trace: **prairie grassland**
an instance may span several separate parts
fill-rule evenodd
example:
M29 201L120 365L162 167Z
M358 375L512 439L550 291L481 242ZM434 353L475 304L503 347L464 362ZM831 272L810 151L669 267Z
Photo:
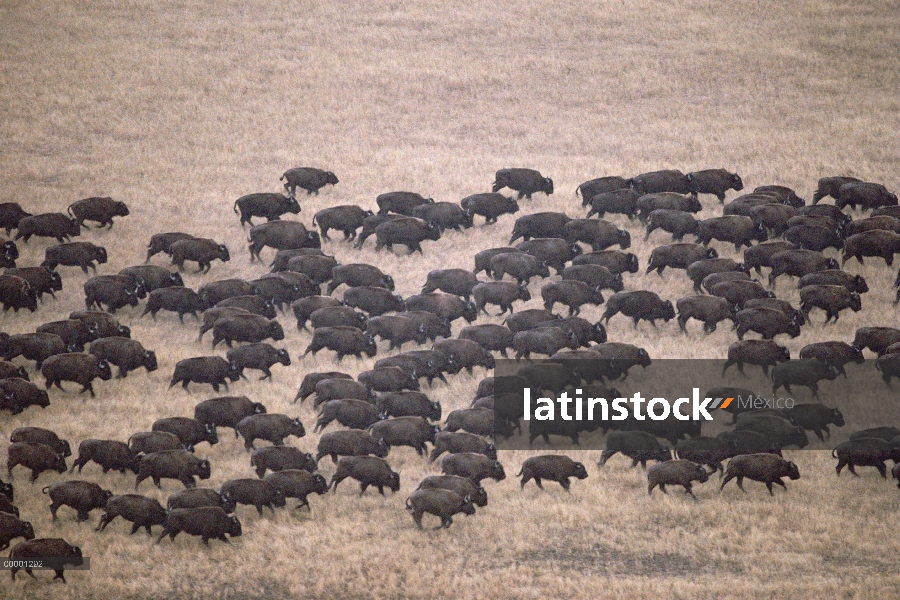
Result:
M251 262L231 204L244 193L280 189L278 178L289 166L310 165L334 170L341 182L301 201L305 225L323 207L352 202L371 208L378 192L407 189L450 202L489 188L496 168L529 165L554 178L557 194L522 202L522 214L548 209L584 215L572 190L582 181L602 175L723 167L739 172L748 188L778 182L809 198L819 176L849 174L897 189L900 140L898 2L623 2L462 2L453 5L372 1L356 7L326 2L5 2L0 7L1 201L18 201L31 213L61 210L82 196L109 195L126 202L132 211L110 231L89 230L82 238L106 246L110 258L102 274L143 262L151 233L180 230L227 242L233 259L205 275L185 274L188 286L228 277L257 278L266 266ZM388 458L403 480L400 493L383 498L370 491L361 499L348 482L338 494L311 498L312 512L283 510L259 518L251 507L238 508L245 532L230 547L214 541L208 549L187 535L155 545L119 520L99 535L64 508L52 523L41 486L71 477L48 472L30 486L23 470L14 471L18 506L41 537L64 537L93 559L91 572L69 572L67 586L22 580L2 586L9 598L554 597L896 597L898 588L897 490L871 472L836 480L828 453L794 452L803 478L770 498L760 483L718 492L714 481L697 487L698 503L677 493L647 497L645 477L620 458L597 470L597 453L573 453L590 471L567 495L557 487L515 489L519 465L536 451L503 453L508 480L486 483L490 505L442 532L419 532L402 504L421 478L439 470L403 447ZM1 436L22 425L50 426L76 445L84 438L125 439L162 416L192 415L194 404L214 395L208 386L166 390L173 366L181 358L211 353L189 318L183 327L171 313L139 320L140 307L116 314L142 343L158 353L159 371L96 384L97 399L53 391L49 409L0 418ZM324 247L341 262L371 262L392 274L403 297L417 292L431 268L470 267L476 250L507 244L513 216L424 244L424 257L356 249L336 240ZM375 359L335 361L328 352L299 360L311 337L281 316L293 365L274 369L274 383L238 382L230 390L265 403L269 411L299 415L310 431L316 418L311 405L291 405L298 382L310 370L368 370ZM673 322L654 328L613 318L609 339L640 344L654 357L720 358L735 337L726 325L706 337L695 322L686 338ZM894 324L890 270L871 260L846 267L870 281L862 313L844 313L837 325L822 326L821 312L788 346L794 356L807 342L851 338L857 326ZM0 314L0 330L23 333L82 307L82 272L62 266L65 291L33 313ZM223 429L220 444L196 451L213 462L211 486L252 474L242 444ZM430 393L448 411L468 405L484 371L436 384ZM691 293L691 283L669 270L662 276L626 275L626 289L651 289L672 300ZM104 475L91 463L82 476L118 493L132 492L134 476ZM661 231L646 241L632 224L633 248L644 266L652 246L669 241ZM39 264L48 242L34 239L22 249L21 265ZM145 482L140 491L162 500L182 485L166 480L162 493ZM798 293L784 278L776 293L797 305ZM717 201L706 197L703 217L720 214ZM313 451L318 435L288 442ZM541 306L537 280L527 307ZM722 256L735 257L733 249L713 242ZM588 308L583 316L596 321L602 308Z

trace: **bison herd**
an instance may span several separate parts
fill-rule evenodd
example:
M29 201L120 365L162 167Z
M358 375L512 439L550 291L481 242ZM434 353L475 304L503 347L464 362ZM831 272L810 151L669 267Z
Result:
M167 506L137 493L119 494L83 480L60 481L44 488L54 521L60 508L73 509L79 522L101 509L98 532L119 516L133 524L131 532L161 526L157 541L183 533L226 541L243 533L234 508L242 504L274 512L291 498L310 509L309 495L327 493L349 477L366 489L400 491L401 479L386 460L393 448L405 446L439 465L443 474L425 477L404 504L419 527L426 512L448 528L455 514L471 515L488 503L482 481L506 479L492 439L520 430L515 399L493 388L499 382L485 377L471 406L446 413L421 390L421 383L495 367L495 356L551 357L553 362L522 367L518 375L542 389L559 390L569 384L616 381L633 365L650 365L650 355L640 347L607 339L607 327L618 314L638 325L676 319L683 333L697 320L708 334L729 320L736 336L723 367L755 365L771 376L774 391L804 385L818 398L818 381L835 379L849 362L862 362L864 349L875 352L884 381L900 376L900 328L864 326L853 339L807 344L795 362L776 336L797 337L819 309L828 323L863 307L867 281L842 269L848 259L880 258L889 267L900 248L900 212L896 195L878 184L847 177L822 178L810 204L786 187L766 184L725 203L726 192L745 188L739 175L723 170L649 172L634 177L606 176L581 183L576 190L587 215L576 219L563 212L537 212L515 217L508 246L474 250L474 269L448 268L429 272L419 294L401 297L392 275L366 263L341 263L321 250L335 230L359 249L374 235L376 252L402 244L412 255L450 231L472 228L477 215L491 228L535 194L554 194L553 180L530 168L497 170L491 191L444 203L407 190L378 194L373 209L352 205L330 206L312 216L318 232L284 216L301 214L296 188L315 194L340 180L332 172L303 166L283 173L285 193L252 193L233 202L241 227L247 224L251 263L274 249L270 272L255 279L223 279L190 289L179 274L192 261L202 273L231 258L227 244L181 232L154 233L148 241L146 263L162 252L178 270L143 263L101 276L96 270L109 260L105 248L77 238L88 221L112 229L114 218L130 215L125 203L99 196L74 202L65 213L30 214L13 201L0 205L0 226L16 237L0 246L0 301L6 309L37 311L44 297L64 290L60 267L77 267L90 276L84 285L85 309L26 333L0 333L0 409L16 414L50 405L50 388L70 381L94 396L94 383L139 370L156 371L157 360L113 314L145 302L140 317L168 312L195 318L201 338L211 330L213 351L224 341L227 353L178 360L169 386L210 385L216 393L255 370L272 380L274 366L292 367L287 350L271 345L286 339L277 312L292 311L299 332L314 331L300 362L323 351L343 357L379 356L379 340L398 352L379 358L371 370L357 373L305 371L294 402L312 397L320 436L314 455L284 443L307 434L300 418L273 412L245 396L216 397L197 403L193 417L165 417L122 440L82 439L69 469L70 445L50 430L31 426L14 430L7 451L7 469L26 468L33 483L44 471L71 472L89 465L135 475L135 492L145 480L177 479L186 488L168 497ZM734 412L735 429L713 437L703 437L696 422L676 432L625 427L608 433L600 467L618 452L647 469L648 491L679 485L689 493L718 470L724 486L733 479L780 485L800 477L797 465L781 457L781 448L807 445L806 430L825 440L831 426L845 425L840 411L815 402L784 411ZM81 549L56 538L36 539L31 523L19 519L11 483L0 483L0 550L22 536L9 556L81 556ZM886 461L900 462L900 430L890 425L857 432L834 449L837 469L873 466L886 478ZM211 477L216 462L196 457L196 444L217 445L220 426L241 436L257 477L230 479L217 490L195 486ZM519 470L520 483L554 481L569 492L571 480L589 477L584 465L562 454L527 458ZM628 289L623 275L637 273L645 260L645 272L684 271L696 295L667 299L648 289ZM54 238L41 265L17 267L18 246L33 237ZM640 226L673 238L641 258L628 251ZM798 308L774 294L779 277L797 277L801 300ZM577 441L579 431L531 424L530 441L562 435ZM721 215L697 220L707 194L721 202ZM528 285L538 278L543 309L519 309L532 298ZM503 324L475 323L491 306L507 317ZM743 253L740 261L719 257L714 240ZM578 315L584 306L605 307L596 324ZM21 361L31 361L44 378L43 389L34 383ZM328 482L317 467L327 455L337 470ZM624 230L603 218L611 213L628 217ZM767 286L753 278L769 268ZM869 211L856 221L844 210ZM450 328L465 321L454 340Z

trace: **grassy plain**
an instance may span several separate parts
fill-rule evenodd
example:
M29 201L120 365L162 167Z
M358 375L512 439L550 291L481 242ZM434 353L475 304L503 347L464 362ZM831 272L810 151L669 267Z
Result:
M603 175L632 175L661 168L737 170L747 186L787 184L809 199L819 176L846 174L900 188L898 2L604 2L577 4L540 1L431 3L371 2L355 6L309 0L284 2L0 2L0 201L18 201L30 212L61 211L78 198L106 194L125 201L132 211L110 231L89 231L81 238L106 246L110 259L102 274L142 262L151 233L182 230L228 243L233 259L205 275L185 274L187 286L228 277L255 278L267 269L251 262L232 204L240 194L280 189L278 178L288 167L306 165L332 169L341 181L316 197L301 197L304 224L322 207L353 202L371 208L378 192L406 189L451 202L488 189L498 167L531 166L554 178L557 194L524 201L521 214L551 209L583 216L573 190L582 181ZM402 504L421 478L438 470L409 449L398 449L388 459L403 479L400 493L384 498L370 492L360 499L349 484L339 494L311 498L312 513L284 510L259 518L251 507L238 508L245 533L230 546L183 536L156 546L120 521L98 535L64 509L52 524L41 486L71 477L45 473L33 487L22 470L13 472L18 505L41 537L63 537L82 546L93 570L69 573L67 587L24 579L0 584L8 598L554 597L896 597L898 588L897 490L872 472L836 479L827 453L795 452L802 478L770 498L760 483L718 492L713 482L697 488L698 503L677 493L647 497L644 475L617 458L598 471L596 451L577 455L591 475L567 494L555 486L518 490L513 476L532 451L501 455L509 479L486 483L490 506L440 532L418 532ZM194 404L214 395L208 387L166 389L176 361L211 352L190 323L163 312L155 323L129 308L117 315L159 359L159 371L96 384L97 399L53 391L49 409L0 418L0 436L26 423L53 428L74 443L87 438L125 439L162 416L192 415ZM324 248L343 262L369 262L394 275L400 295L416 294L431 268L470 267L476 250L506 244L514 219L509 217L424 244L425 256L381 253L334 241ZM326 353L298 360L311 336L282 316L293 366L275 368L274 383L238 382L231 389L314 426L313 408L290 403L303 374L316 370L366 370L375 359L335 361ZM870 281L862 313L844 313L838 325L823 327L821 312L788 346L794 356L807 342L851 338L857 326L895 324L890 271L877 261L846 267ZM727 326L706 337L695 322L686 338L672 321L657 330L616 317L609 326L609 339L640 344L654 357L721 358L734 337ZM23 333L82 307L83 273L63 266L65 291L33 313L1 314L0 330ZM209 487L252 473L242 445L223 430L219 445L197 449L214 464ZM446 412L469 404L482 371L430 390ZM626 275L626 289L651 289L672 300L691 293L687 278ZM132 492L134 476L104 475L92 463L81 476L122 494ZM668 242L661 231L647 242L630 226L642 269L653 245ZM21 265L39 264L47 241L33 240L22 248ZM161 500L182 486L168 480L161 493L146 482L140 490ZM796 305L799 294L783 279L776 292ZM706 197L703 217L720 214L716 200ZM317 434L289 442L313 451ZM534 282L529 307L540 307L539 283ZM596 321L603 308L590 308L583 315ZM722 256L735 256L733 249L714 243Z

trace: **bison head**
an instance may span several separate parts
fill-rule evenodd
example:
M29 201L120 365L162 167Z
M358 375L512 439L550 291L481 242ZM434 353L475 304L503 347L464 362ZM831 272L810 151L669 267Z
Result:
M16 245L13 241L6 241L0 246L4 255L13 260L19 258L19 253L18 249Z
M704 258L709 259L718 258L718 254L716 250L713 248L707 248L705 252Z
M211 468L209 460L203 459L205 460L200 460L197 464L198 475L201 480L205 480L210 478L211 474Z
M393 292L395 288L395 284L394 280L391 275L385 275L382 279L381 284L384 288L388 290Z
M217 245L218 258L224 262L228 262L230 260L230 256L229 252L227 248L224 244Z
M554 186L553 182L551 178L547 177L548 178L543 178L543 182L542 189L548 196L554 193Z
M380 458L385 458L388 456L390 447L388 446L383 437L377 440L377 446L376 451L374 455Z
M831 416L832 421L837 427L841 427L845 425L845 421L843 415L839 409L835 408L831 412L830 418Z
M505 470L500 462L496 460L492 462L491 468L491 472L490 476L497 481L503 481L506 477Z
M462 316L469 323L474 322L477 318L477 309L475 304L471 300L467 300L465 303Z
M21 523L21 530L20 534L24 539L29 540L35 539L35 536L31 522L26 521Z
M617 242L623 250L629 248L631 245L631 238L629 232L626 230L618 230L616 236L616 240Z
M675 317L675 310L673 305L671 301L667 300L659 306L658 317L664 319L662 320L668 321Z
M313 231L308 231L302 245L303 248L321 248L321 242L320 237L318 233Z
M170 272L168 278L168 283L172 286L183 287L184 283L182 278L180 274L176 272Z
M429 222L426 226L425 233L425 239L436 241L440 239L441 235L441 231L439 227L433 223Z
M97 364L97 374L102 380L107 381L111 379L112 375L109 363L105 360L99 360Z
M313 476L313 492L322 495L328 492L329 487L324 477L318 473Z
M290 366L291 362L288 353L286 349L280 349L276 351L276 356L279 363L285 366Z
M74 218L69 219L70 224L67 233L70 236L81 236L80 227L78 220Z
M400 488L400 477L399 473L392 471L389 479L388 486L393 492L398 492Z
M335 174L330 171L326 171L325 176L326 184L336 185L339 181Z
M273 487L272 496L272 504L276 507L282 507L286 506L286 501L285 494L284 490L279 487Z
M65 458L60 452L55 455L55 460L54 464L53 469L59 473L67 473L67 468Z
M218 439L216 429L214 425L207 423L203 425L203 440L207 442L212 445L218 443Z
M588 476L588 474L583 463L579 462L575 462L573 465L572 473L576 478L581 479L586 479Z
M603 343L607 342L607 333L606 329L602 323L598 321L591 328L591 337L589 341L592 341L598 343Z
M576 241L569 245L569 254L570 252L569 260L575 257L584 254L581 248Z
M792 461L788 461L784 464L785 468L785 475L789 477L792 480L796 480L800 478L799 470L796 464Z
M861 304L861 299L859 293L855 292L850 292L850 302L849 307L855 312L860 312L862 307Z
M302 423L299 418L293 418L290 423L290 434L300 438L305 436L305 429Z
M229 536L234 537L238 537L242 535L242 531L241 524L239 520L235 515L230 518L229 528L227 532Z
M158 369L157 359L154 351L144 351L142 363L145 368L149 373Z
M366 333L364 340L364 344L363 352L367 354L368 356L373 357L377 354L377 345L373 336Z
M269 323L268 332L271 338L276 341L280 341L284 339L285 335L282 327L279 322L275 320L271 320Z
M242 376L242 368L238 365L233 362L229 361L227 363L225 376L232 382L236 382L240 380Z

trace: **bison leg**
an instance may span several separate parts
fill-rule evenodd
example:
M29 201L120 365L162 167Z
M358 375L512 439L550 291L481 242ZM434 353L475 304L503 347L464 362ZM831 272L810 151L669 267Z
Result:
M77 522L81 522L85 521L89 519L89 515L88 511L82 509L78 509L77 520Z
M95 393L92 387L92 386L91 382L87 382L80 391L79 393L84 393L85 391L89 391L91 395L92 398L95 398Z
M117 515L111 515L108 513L102 515L97 527L95 531L100 532L98 531L103 531L110 522L115 519ZM134 533L134 530L131 532Z
M441 524L433 529L438 530L444 528L449 528L452 523L452 517L448 516L441 516Z
M720 492L728 482L734 478L734 474L729 473L727 474L726 474L720 486Z
M603 467L610 458L618 452L616 451L604 450L601 454L600 459L598 463L598 467ZM635 467L636 462L631 465Z
M424 513L420 509L416 509L412 511L412 516L414 521L418 527L418 529L423 530L422 523L422 517Z
M57 516L57 512L59 507L63 504L59 504L55 501L53 501L49 508L51 512L52 516L52 520L54 521L58 520Z

